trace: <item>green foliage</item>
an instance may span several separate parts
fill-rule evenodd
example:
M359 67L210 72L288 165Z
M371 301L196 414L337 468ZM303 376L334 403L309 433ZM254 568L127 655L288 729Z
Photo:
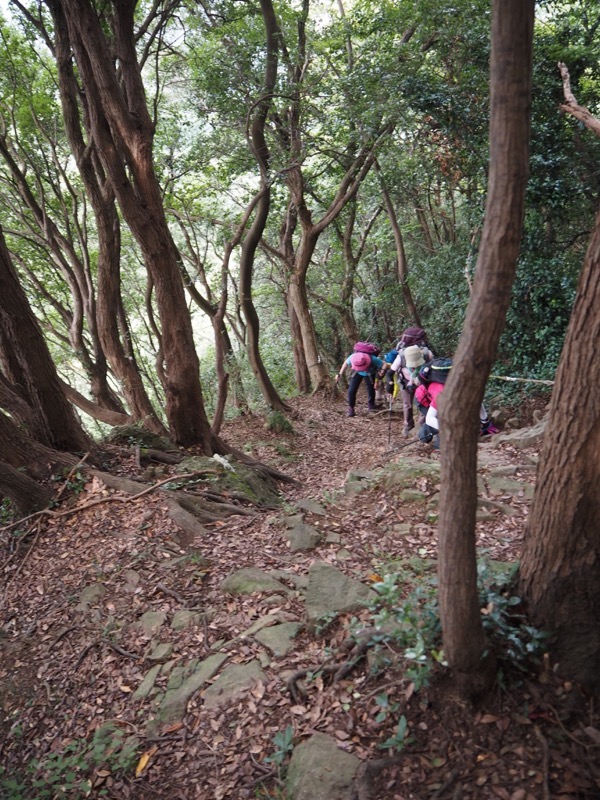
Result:
M63 469L61 476L55 478L56 482L64 485L66 490L77 496L83 491L88 480L88 478L82 470L78 469L74 471L67 467Z
M15 517L15 509L11 501L7 498L2 498L0 501L0 526L6 525L13 521Z
M407 594L397 575L386 575L382 581L372 585L378 595L371 605L372 622L379 632L374 638L376 643L375 653L383 654L388 644L401 651L402 657L405 664L404 676L418 690L428 684L432 670L436 663L443 663L443 657L440 650L441 633L435 588L435 580L428 578L422 580ZM385 657L381 663L386 663Z
M511 583L518 565L502 565L500 572L491 562L483 560L478 563L478 577L479 595L484 630L499 663L498 679L501 684L505 683L509 675L526 674L539 663L548 643L549 634L538 629L530 624L524 612L521 598L512 593Z
M391 661L393 652L399 652L402 660L404 679L413 684L415 692L428 685L436 665L445 665L441 642L441 628L437 603L436 580L426 571L421 574L410 574L408 567L403 566L394 574L389 574L373 586L378 596L370 606L372 621L378 632L372 637L375 669L385 668ZM509 674L524 674L537 664L547 642L547 635L530 625L523 611L521 600L510 591L510 582L516 567L483 559L478 564L478 583L483 626L488 640L497 656L499 664L498 681L505 683ZM384 695L380 695L376 701L380 709L376 718L381 723L398 709Z
M403 714L399 720L393 735L380 744L378 748L392 750L399 754L407 745L414 743L414 738L408 735L408 723L406 718Z
M294 748L293 740L294 734L294 728L291 724L283 731L277 732L271 741L275 747L275 751L264 759L265 763L272 763L280 770L284 763L291 754Z
M136 762L139 743L134 737L129 737L118 727L112 723L106 723L96 730L91 742L86 739L73 740L65 745L61 751L50 752L39 761L29 765L26 776L7 776L0 767L0 789L5 800L78 800L89 795L92 790L92 774L100 768L109 772L114 776L121 775L131 770ZM99 788L95 796L105 796L107 791Z
M294 429L292 424L282 412L273 410L267 415L266 425L267 429L275 433L294 433Z

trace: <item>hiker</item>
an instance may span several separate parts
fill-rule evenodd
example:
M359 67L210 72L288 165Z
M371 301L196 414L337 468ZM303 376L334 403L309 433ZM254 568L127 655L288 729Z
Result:
M426 332L422 328L414 326L406 329L402 334L395 348L399 353L407 347L415 345L427 350L431 354L431 358L433 358L433 354L429 346ZM431 360L426 357L425 360Z
M433 359L435 355L429 348L425 331L417 327L410 327L405 330L397 346L398 355L392 364L391 369L395 374L397 382L400 387L403 404L404 425L403 430L403 436L407 438L411 430L415 427L413 407L413 401L415 388L414 377L414 370ZM409 349L411 364L407 363L406 354Z
M439 450L439 427L437 409L438 397L445 388L446 380L452 365L452 360L447 358L437 358L422 367L416 379L418 384L415 391L415 397L420 416L421 426L418 433L418 437L421 442L427 443L432 442L435 449ZM484 403L481 403L479 416L480 422L480 435L484 436L500 432L489 417Z
M348 387L348 408L345 416L354 417L357 391L364 378L366 382L368 401L368 412L379 410L375 398L375 382L377 373L384 367L384 361L377 355L359 351L351 354L344 362L335 378L336 384L343 375L347 367L351 367L352 373Z
M433 442L434 449L439 450L439 427L437 415L437 398L446 385L434 381L426 385L422 383L416 388L415 395L420 416L419 420L421 424L418 433L419 442L427 443Z

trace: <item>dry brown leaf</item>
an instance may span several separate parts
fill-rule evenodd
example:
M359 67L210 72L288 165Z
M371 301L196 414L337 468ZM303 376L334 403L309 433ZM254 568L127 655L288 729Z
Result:
M148 764L151 758L158 752L158 746L153 746L141 756L136 767L135 774L136 778L140 776Z

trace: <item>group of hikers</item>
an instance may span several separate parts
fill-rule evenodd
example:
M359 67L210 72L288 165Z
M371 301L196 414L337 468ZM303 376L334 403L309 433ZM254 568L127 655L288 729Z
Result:
M425 331L419 327L410 327L405 330L396 346L382 357L377 346L368 342L357 342L353 353L345 359L336 377L336 384L344 374L347 368L351 369L347 398L348 406L346 415L354 418L358 388L362 382L366 383L369 413L383 408L384 393L388 395L390 411L395 398L400 394L403 407L403 437L408 438L415 427L414 404L416 400L419 426L418 437L421 442L428 443L432 442L435 449L439 449L439 428L437 410L438 398L445 386L446 380L452 365L452 360L448 358L436 358L428 343ZM481 435L496 433L497 429L489 418L483 403L480 412Z

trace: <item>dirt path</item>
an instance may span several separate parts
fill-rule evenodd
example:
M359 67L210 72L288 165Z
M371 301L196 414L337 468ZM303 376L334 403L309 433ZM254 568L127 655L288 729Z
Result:
M6 799L47 797L178 798L206 800L285 797L281 778L293 747L317 731L331 735L340 746L366 762L400 752L401 758L376 778L378 800L456 797L522 799L600 797L597 779L587 757L597 743L580 730L597 730L594 718L580 719L588 707L582 694L550 674L495 693L485 710L464 710L419 686L391 645L386 660L359 659L352 669L336 675L352 653L349 629L374 624L370 610L341 614L335 622L307 625L306 585L316 562L370 589L390 572L405 575L396 602L418 583L428 587L434 576L438 453L400 438L401 420L385 412L345 419L342 401L324 407L315 399L294 400L294 434L274 434L256 417L241 418L222 431L229 442L296 478L298 485L283 487L283 507L217 522L185 548L158 492L133 502L105 502L43 526L17 554L4 550L4 597L0 635L0 776ZM478 547L494 562L510 564L518 555L534 472L535 454L506 446L481 448L481 491L490 503L479 510ZM260 571L279 583L238 594L224 589L223 582L245 567ZM295 524L319 542L310 549L295 549L289 535ZM91 482L70 500L83 506L107 490ZM381 745L398 734L398 720L404 714L411 734L394 748ZM376 477L391 464L395 476L391 484ZM283 643L268 638L274 628L284 635ZM135 473L132 463L122 465L123 472ZM560 716L569 702L571 718ZM411 477L399 476L408 463Z

